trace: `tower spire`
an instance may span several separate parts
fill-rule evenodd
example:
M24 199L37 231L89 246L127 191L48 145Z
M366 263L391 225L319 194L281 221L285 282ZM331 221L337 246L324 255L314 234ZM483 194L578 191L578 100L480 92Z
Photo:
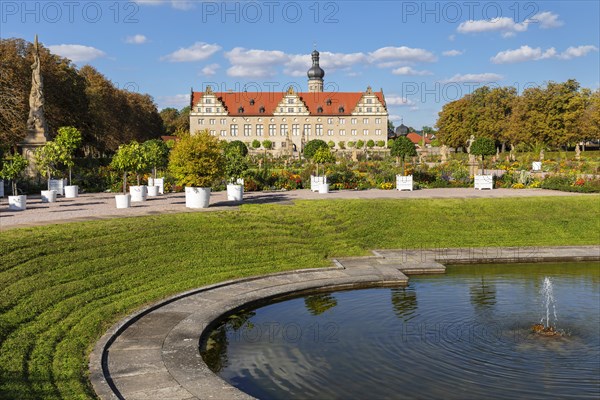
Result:
M308 82L309 92L323 92L323 79L325 75L324 70L320 67L319 62L320 56L319 52L315 49L311 54L312 60L312 66L307 73L309 80Z

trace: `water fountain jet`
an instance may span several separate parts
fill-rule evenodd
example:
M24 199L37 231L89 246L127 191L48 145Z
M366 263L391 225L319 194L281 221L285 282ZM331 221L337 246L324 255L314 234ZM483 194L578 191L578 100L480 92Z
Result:
M551 280L549 277L545 277L540 292L542 298L544 315L541 319L540 323L534 324L532 327L532 332L539 335L546 336L562 336L562 332L556 329L556 324L558 320L556 310L556 305L553 293L553 285ZM552 322L551 317L553 317L554 325Z

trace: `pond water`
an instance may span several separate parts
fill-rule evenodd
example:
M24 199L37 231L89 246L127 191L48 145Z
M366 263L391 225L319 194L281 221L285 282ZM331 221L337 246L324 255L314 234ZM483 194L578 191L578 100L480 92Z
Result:
M449 267L444 275L412 277L407 288L382 288L324 293L283 300L252 310L241 311L225 320L201 346L202 355L213 371L226 381L253 396L262 399L367 399L439 398L450 399L569 399L600 398L600 263L576 263L572 264L522 264ZM532 333L531 326L540 322L550 314L553 324L562 336L545 337ZM546 277L551 282L554 310L547 314L545 294Z

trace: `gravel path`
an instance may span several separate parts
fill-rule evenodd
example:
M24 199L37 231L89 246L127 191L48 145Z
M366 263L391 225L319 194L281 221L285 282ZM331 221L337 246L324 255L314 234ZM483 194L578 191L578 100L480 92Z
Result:
M42 203L40 196L27 196L27 211L9 211L7 197L0 199L0 230L23 227L79 221L169 213L192 212L203 212L236 209L240 204L227 200L225 191L212 193L209 209L198 210L185 209L185 193L172 193L149 199L141 203L133 203L130 209L116 209L113 193L80 194L79 198L69 199L60 196L56 203ZM290 203L295 200L304 199L371 199L380 198L399 199L422 198L502 198L556 196L590 196L585 194L535 189L512 189L478 190L471 188L418 189L414 192L390 190L342 191L333 191L328 194L320 194L305 190L269 192L250 192L244 194L244 203L249 204L272 203Z

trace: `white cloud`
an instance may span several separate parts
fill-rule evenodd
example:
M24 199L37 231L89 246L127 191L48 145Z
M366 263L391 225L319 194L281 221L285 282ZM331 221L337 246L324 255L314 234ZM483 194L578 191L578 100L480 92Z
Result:
M555 58L563 60L569 60L573 58L585 56L587 54L592 51L598 51L597 47L591 45L587 45L575 47L570 47L561 53L558 53L554 47L552 47L543 51L540 47L534 48L524 45L518 49L501 51L489 60L496 64L503 64L516 63L530 61L536 61L546 59Z
M392 106L411 106L415 104L414 102L407 98L396 95L389 95L385 97L386 104Z
M148 40L146 36L140 34L136 34L136 35L126 37L125 42L129 44L143 44L147 42Z
M397 75L418 76L432 75L432 72L425 70L416 70L410 67L404 66L406 67L402 67L392 70L392 74Z
M65 57L69 59L74 63L83 62L88 62L98 58L106 56L106 53L100 50L93 47L75 44L62 44L60 45L52 45L48 47L52 53Z
M539 23L539 27L542 29L547 29L556 28L564 25L564 21L558 20L558 15L548 11L544 11L535 15L530 19L529 19L524 22L532 24Z
M482 73L480 74L457 74L450 78L441 82L444 83L482 83L495 82L503 79L503 76L498 74L492 73Z
M232 65L227 71L228 75L233 77L260 78L269 77L275 75L274 67L285 63L289 60L289 56L282 51L272 50L245 49L241 47L237 47L225 53L225 57L229 60Z
M457 32L465 34L471 33L488 32L492 32L497 31L502 33L504 37L508 37L512 36L518 32L523 32L527 30L528 24L527 22L517 23L512 19L507 17L501 17L488 20L471 20L461 23L457 29Z
M457 50L453 49L453 50L444 51L442 54L445 56L451 57L458 56L464 54L464 51Z
M573 58L585 56L588 53L592 51L598 51L597 47L590 45L583 45L585 46L571 47L567 48L564 52L557 56L559 59L568 60Z
M204 75L211 76L216 74L218 69L220 68L220 65L215 63L205 66L201 71L201 73Z
M406 63L425 62L435 62L437 59L434 54L424 49L416 48L411 48L404 46L399 47L384 47L376 50L368 55L373 62L402 62Z
M178 95L164 96L158 96L159 108L173 107L179 109L186 106L190 105L190 94L176 94Z
M448 36L448 40L450 41L454 41L456 39L456 35L452 34Z
M214 44L209 44L202 42L196 42L195 44L187 48L182 48L168 55L161 57L161 60L165 61L174 62L185 62L200 61L204 60L208 58L221 49L220 45Z
M239 65L235 65L227 69L227 75L232 77L243 78L263 78L275 76L275 72L271 69L265 66L255 66Z

